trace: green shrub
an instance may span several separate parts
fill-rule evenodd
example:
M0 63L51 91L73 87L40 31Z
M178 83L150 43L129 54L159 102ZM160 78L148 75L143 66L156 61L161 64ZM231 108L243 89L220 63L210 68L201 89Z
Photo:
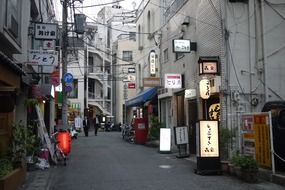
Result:
M1 178L9 173L13 170L13 165L11 161L7 159L3 158L1 158L0 161L0 178Z

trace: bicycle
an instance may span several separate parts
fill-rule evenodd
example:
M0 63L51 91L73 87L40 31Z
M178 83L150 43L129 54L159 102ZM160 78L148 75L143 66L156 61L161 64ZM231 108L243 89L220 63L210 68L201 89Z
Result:
M61 132L56 132L51 135L51 138L54 144L54 152L53 159L55 163L55 164L59 164L59 163L63 162L63 165L66 166L67 164L67 156L64 152L60 147L59 145L60 141L58 141L56 137L57 137L57 135Z

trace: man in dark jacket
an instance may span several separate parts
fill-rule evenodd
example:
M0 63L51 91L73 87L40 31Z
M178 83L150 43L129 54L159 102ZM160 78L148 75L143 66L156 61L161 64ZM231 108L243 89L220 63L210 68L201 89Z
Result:
M88 134L88 133L90 125L89 118L88 120L87 116L85 116L83 121L83 125L84 133L87 138Z
M100 121L98 115L96 115L93 120L94 126L94 131L96 137L97 135L98 129L100 126Z

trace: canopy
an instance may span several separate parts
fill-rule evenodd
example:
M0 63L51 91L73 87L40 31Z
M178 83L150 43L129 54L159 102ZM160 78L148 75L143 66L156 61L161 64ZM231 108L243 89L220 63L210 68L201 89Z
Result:
M144 91L140 93L135 97L131 99L126 101L126 106L129 107L133 107L142 105L153 98L157 93L157 88L155 87L153 88L151 88Z

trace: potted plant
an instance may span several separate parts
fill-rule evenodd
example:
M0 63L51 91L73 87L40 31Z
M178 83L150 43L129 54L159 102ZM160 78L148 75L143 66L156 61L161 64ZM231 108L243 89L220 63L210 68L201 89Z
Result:
M243 180L250 183L257 182L258 178L258 166L257 162L253 156L249 155L240 155L238 152L235 156L234 154L232 161L235 167L235 172L238 177Z
M10 190L17 189L23 182L25 178L26 174L26 166L25 162L26 150L26 128L24 124L23 124L21 120L19 123L13 125L12 128L12 133L10 145L9 150L11 150L7 153L6 160L2 160L1 168L2 172L2 176L0 178L0 190ZM6 161L9 160L9 162Z

